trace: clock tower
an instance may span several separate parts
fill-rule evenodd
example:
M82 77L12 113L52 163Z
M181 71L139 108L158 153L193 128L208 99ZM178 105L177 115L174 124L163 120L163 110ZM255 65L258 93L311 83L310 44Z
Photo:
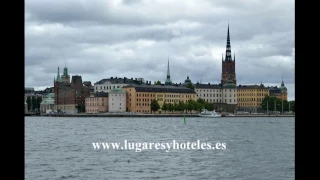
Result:
M231 51L230 38L229 29L229 25L228 23L227 41L226 50L225 59L224 59L222 54L222 69L221 84L224 85L228 79L232 80L235 85L236 85L236 81L235 64L235 55L234 53L234 58L232 59Z

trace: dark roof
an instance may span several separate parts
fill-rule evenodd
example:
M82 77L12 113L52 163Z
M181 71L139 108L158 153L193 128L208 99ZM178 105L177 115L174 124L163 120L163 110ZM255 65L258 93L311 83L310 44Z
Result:
M216 89L221 89L221 84L209 84L211 83L206 84L202 84L196 83L195 86L195 88L201 88Z
M181 87L182 86L168 85L145 85L131 84L127 86L122 87L124 88L131 87L135 87L137 93L138 92L164 92L181 93L196 93L195 91L189 88Z
M96 92L95 94L94 92L94 97L108 97L108 93L104 92Z
M112 78L104 79L103 79L95 83L94 85L99 84L103 84L107 81L108 81L113 84L125 83L128 84L138 84L142 83L138 80L132 79L134 78L129 79L125 77L124 78L120 78L114 77L116 78L110 77Z
M83 85L87 86L91 85L91 81L83 81Z
M240 85L236 87L239 89L269 89L269 87L265 87L264 85Z

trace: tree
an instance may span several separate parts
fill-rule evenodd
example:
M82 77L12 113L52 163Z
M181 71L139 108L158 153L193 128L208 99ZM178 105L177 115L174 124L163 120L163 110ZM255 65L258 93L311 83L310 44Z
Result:
M187 110L190 112L194 109L195 105L194 106L195 102L195 101L191 99L189 99L187 103Z
M160 106L157 100L155 99L154 98L151 102L150 106L151 110L151 113L153 111L154 112L160 109Z
M175 102L174 101L173 107L174 111L179 111L179 105Z
M32 107L31 108L32 104L31 98L32 97L28 96L26 102L28 107L28 111L30 111Z
M178 106L179 111L184 111L186 109L186 105L183 101L179 101Z
M34 111L35 110L37 105L37 101L36 96L32 96L31 101L32 106L30 107L32 107L31 110Z
M202 110L204 106L200 103L199 102L195 102L194 105L194 110L196 111L200 111L201 113L201 109Z
M38 96L36 99L36 107L39 112L40 109L40 104L42 101L42 97Z
M161 85L161 81L158 80L156 83L156 85Z
M165 114L168 109L168 104L165 103L167 102L164 102L161 109L164 111L165 111Z
M171 112L173 112L174 109L173 104L169 103L168 106L168 110Z

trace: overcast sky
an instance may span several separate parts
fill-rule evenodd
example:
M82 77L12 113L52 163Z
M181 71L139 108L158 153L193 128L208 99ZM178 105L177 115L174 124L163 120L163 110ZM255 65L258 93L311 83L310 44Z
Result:
M153 81L160 80L163 84L166 78L168 55L170 62L171 79L175 83L184 82L188 74L192 82L213 83L218 84L221 80L222 52L225 56L228 23L229 21L232 56L236 55L236 67L237 85L263 83L267 85L280 86L283 77L284 82L288 90L288 100L294 100L294 0L288 0L188 0L65 0L25 0L25 86L32 87L38 90L53 86L53 80L57 73L57 68L60 67L60 75L66 65L71 75L81 75L83 81L90 81L94 83L102 79L112 77L142 78Z

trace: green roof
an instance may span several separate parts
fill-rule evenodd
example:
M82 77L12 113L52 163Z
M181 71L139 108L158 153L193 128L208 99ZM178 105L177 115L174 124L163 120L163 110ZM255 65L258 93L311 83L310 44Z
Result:
M54 99L50 97L46 98L39 104L54 104Z
M54 93L50 93L46 95L46 98L50 98L48 97L53 98L55 97L55 94Z
M228 79L230 80L227 80L225 84L224 83L223 88L228 89L236 89L236 85L234 84L232 80Z
M113 89L109 92L112 93L126 93L126 91L120 88L116 88L114 89Z

